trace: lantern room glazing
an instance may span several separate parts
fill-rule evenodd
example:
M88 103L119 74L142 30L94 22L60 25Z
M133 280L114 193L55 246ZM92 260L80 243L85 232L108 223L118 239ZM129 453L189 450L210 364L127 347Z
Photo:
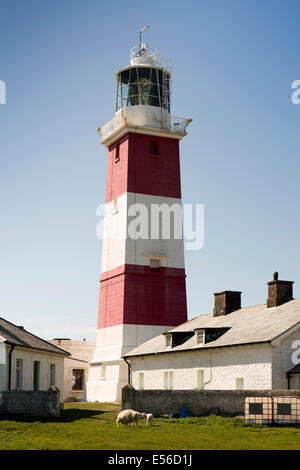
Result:
M116 111L122 108L139 105L144 105L160 107L170 113L170 73L164 69L159 67L142 65L144 66L130 66L122 70L117 73L117 96Z

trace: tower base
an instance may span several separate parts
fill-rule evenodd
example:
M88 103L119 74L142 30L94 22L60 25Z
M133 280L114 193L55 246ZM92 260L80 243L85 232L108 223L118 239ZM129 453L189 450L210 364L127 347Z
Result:
M90 363L89 377L86 387L86 398L88 402L121 402L122 396L122 389L128 382L128 366L121 357L143 342L174 327L157 325L159 326L123 324L105 328L99 328L97 332L96 348L93 359Z
M95 364L91 364L89 374L89 379L87 385L87 402L121 402L122 398L122 389L128 382L128 367L124 360L120 359L119 361L109 361L111 362L104 361L101 363ZM105 368L106 377L102 377L103 368Z

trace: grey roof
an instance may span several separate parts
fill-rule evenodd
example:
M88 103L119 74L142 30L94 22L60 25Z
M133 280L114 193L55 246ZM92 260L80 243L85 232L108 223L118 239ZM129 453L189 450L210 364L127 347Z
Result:
M288 374L292 375L294 374L298 374L296 375L300 374L300 364L295 365L292 369L291 368L288 372Z
M22 328L0 317L0 339L12 345L26 348L39 350L57 354L69 357L70 353L36 336Z
M170 332L184 332L193 331L197 328L229 328L224 334L217 339L203 345L196 345L194 335L178 346L166 349L164 339L164 333L150 339L127 353L125 357L145 355L161 353L170 353L179 351L207 349L230 346L270 342L291 328L299 323L300 327L300 298L289 301L281 306L269 308L265 305L242 308L227 315L214 317L210 314L201 315L192 319L189 321L167 331Z

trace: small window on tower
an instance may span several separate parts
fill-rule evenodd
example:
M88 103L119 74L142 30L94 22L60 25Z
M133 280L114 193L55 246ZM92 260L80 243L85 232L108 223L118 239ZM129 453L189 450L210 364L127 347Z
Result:
M162 262L158 259L150 259L150 269L154 271L160 271L161 263Z
M117 144L115 148L115 163L116 163L120 161L120 144Z
M159 151L158 146L158 141L156 140L151 139L150 142L150 155L157 155L159 154L158 149Z

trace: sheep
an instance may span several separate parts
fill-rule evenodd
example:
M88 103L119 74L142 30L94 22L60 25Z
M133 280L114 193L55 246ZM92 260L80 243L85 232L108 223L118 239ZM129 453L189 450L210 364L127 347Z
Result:
M134 423L136 427L138 424L138 419L139 419L143 418L143 414L137 411L136 411L128 409L126 410L124 410L119 413L116 420L117 428L119 423L120 422L126 425L133 423Z
M149 426L147 425L151 426L153 417L153 414L151 413L145 414L147 413L144 413L142 414L144 419L146 419L146 426Z

